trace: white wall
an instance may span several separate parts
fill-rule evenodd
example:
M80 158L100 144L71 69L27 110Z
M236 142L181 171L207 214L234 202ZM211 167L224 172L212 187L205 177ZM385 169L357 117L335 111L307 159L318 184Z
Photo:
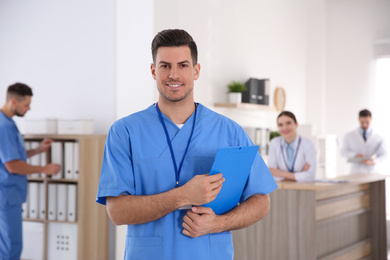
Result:
M270 101L273 106L273 92L276 86L284 87L287 94L287 102L286 109L290 109L295 112L300 121L306 122L306 102L301 102L306 99L307 36L308 13L306 0L293 1L236 1L232 0L196 1L168 0L170 1L155 1L155 32L168 28L183 28L191 34L197 43L199 51L199 62L201 66L201 75L195 86L195 94L196 100L210 106L217 102L227 102L227 84L233 80L244 82L251 77L260 78L270 78L271 88L271 94ZM230 111L218 109L218 111L228 115L247 125L275 125L275 113L272 114L272 121L269 120L269 114L262 112L254 112Z
M306 73L307 77L306 98L306 105L307 123L314 125L317 129L317 135L326 135L326 120L325 120L327 111L326 106L326 81L327 83L326 72L327 52L326 48L327 36L326 32L327 24L327 0L313 0L308 2L308 21L307 25L308 31L307 56L307 62Z
M154 37L153 24L153 0L141 1L117 0L116 31L116 52L116 70L117 87L116 95L117 99L116 108L116 116L119 118L144 109L154 102L153 95L155 88L155 84L150 71L150 64L152 63L151 50L151 41Z
M93 118L95 122L95 133L103 134L107 133L108 127L115 119L115 1L87 0L51 1L47 0L25 1L1 0L0 7L0 101L5 102L6 87L16 82L23 82L32 87L34 94L31 111L27 113L26 117L31 118ZM21 127L23 132L23 121L17 120Z
M136 1L122 0L116 0L116 77L117 81L116 88L116 95L117 99L116 108L116 118L118 119L122 117L146 108L154 102L153 96L155 87L155 84L150 72L150 65L152 62L150 46L152 40L154 36L153 25L153 0ZM115 259L120 260L124 258L124 252L127 226L117 226L115 229Z

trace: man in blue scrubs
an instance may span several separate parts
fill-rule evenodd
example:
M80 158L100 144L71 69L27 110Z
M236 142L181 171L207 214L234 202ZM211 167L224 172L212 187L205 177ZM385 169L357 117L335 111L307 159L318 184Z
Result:
M98 203L105 204L109 215L115 225L127 225L127 233L125 255L125 260L140 259L161 259L165 260L184 259L214 259L233 259L234 252L230 230L246 227L263 218L269 210L269 199L267 194L278 188L272 176L258 153L241 198L240 205L222 215L216 215L210 207L194 206L184 209L187 205L202 205L215 199L222 187L224 180L223 173L208 176L218 148L225 147L254 145L238 124L227 118L208 109L202 105L194 102L193 82L199 78L200 66L197 61L197 47L191 36L183 30L164 30L156 35L152 43L152 56L151 73L156 82L159 93L158 102L145 110L128 116L119 120L113 124L107 137L97 199Z
M26 158L46 151L51 147L52 140L46 140L42 141L39 147L31 150L26 151L24 147L24 140L17 127L12 117L16 115L22 117L30 109L30 105L32 94L31 88L19 82L8 87L6 101L2 107L0 113L0 213L0 260L19 260L22 249L22 203L26 201L27 189L27 175L33 173L54 174L60 171L60 165L56 164L51 164L44 166L34 166L26 163Z

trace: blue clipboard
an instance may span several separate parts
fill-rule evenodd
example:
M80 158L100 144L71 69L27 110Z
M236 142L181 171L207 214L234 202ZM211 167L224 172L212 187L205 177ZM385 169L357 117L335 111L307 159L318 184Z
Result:
M247 146L243 147L231 147L218 149L212 168L210 171L210 176L218 173L222 173L225 181L220 192L214 200L202 206L206 207L211 207L216 214L222 214L237 206L241 197L243 190L245 186L254 161L257 152L260 146Z

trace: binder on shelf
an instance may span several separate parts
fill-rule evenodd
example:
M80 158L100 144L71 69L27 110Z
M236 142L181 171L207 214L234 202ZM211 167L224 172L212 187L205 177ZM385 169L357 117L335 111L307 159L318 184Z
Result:
M25 201L22 205L22 218L28 218L28 197L26 201L26 203Z
M50 184L52 183L48 184L48 220L56 220L57 216L56 206L57 204L57 184Z
M39 213L38 215L39 219L45 219L46 215L46 205L45 194L46 196L45 184L43 183L39 183Z
M76 141L73 145L74 150L73 155L74 156L73 161L74 167L73 165L74 174L73 178L76 179L78 179L79 173L79 143L77 142Z
M262 79L250 78L245 84L247 90L242 93L242 102L245 103L252 103L256 104L269 105L269 92L270 86L269 79Z
M53 142L51 146L51 163L61 164L61 168L60 172L54 175L52 175L52 179L62 179L63 177L63 147L62 142Z
M27 151L31 149L31 142L29 141L25 141L25 145L23 146L25 146L25 150ZM29 164L31 164L31 158L27 158L26 162Z
M37 155L32 156L30 161L31 163L31 165L38 166L42 165L41 164L41 161L40 154L35 154ZM35 142L35 141L30 143L31 145L30 149L34 149L39 147L39 142ZM30 175L30 176L34 178L38 178L40 177L40 173L34 173Z
M28 185L28 189L29 197L28 195L29 201L29 218L36 219L38 219L38 210L39 201L38 203L39 195L39 183L35 182L29 182Z
M47 164L47 153L45 152L40 154L41 158L40 163L41 161L40 165L42 166L46 166ZM46 174L42 173L40 175L41 178L45 178L46 176Z
M57 220L60 221L66 221L67 217L67 184L57 184Z
M74 162L73 164L74 158L74 143L72 142L65 142L64 145L64 164L65 178L68 179L73 179L74 177Z
M75 184L68 184L67 187L67 221L71 222L75 222L76 221L77 207L77 185Z

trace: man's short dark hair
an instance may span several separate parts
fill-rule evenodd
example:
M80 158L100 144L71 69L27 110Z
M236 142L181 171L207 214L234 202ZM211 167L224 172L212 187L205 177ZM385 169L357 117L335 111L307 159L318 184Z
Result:
M27 96L33 96L32 89L28 86L26 84L20 83L17 83L10 85L7 90L7 101L8 101L13 98L17 98L18 100L26 98L24 97Z
M184 30L178 29L168 29L160 32L155 36L152 42L151 47L153 62L154 64L156 61L157 51L159 47L174 47L187 46L190 48L193 65L197 64L198 57L197 46L191 35Z
M372 115L370 111L366 109L362 110L359 112L359 117L372 117Z

